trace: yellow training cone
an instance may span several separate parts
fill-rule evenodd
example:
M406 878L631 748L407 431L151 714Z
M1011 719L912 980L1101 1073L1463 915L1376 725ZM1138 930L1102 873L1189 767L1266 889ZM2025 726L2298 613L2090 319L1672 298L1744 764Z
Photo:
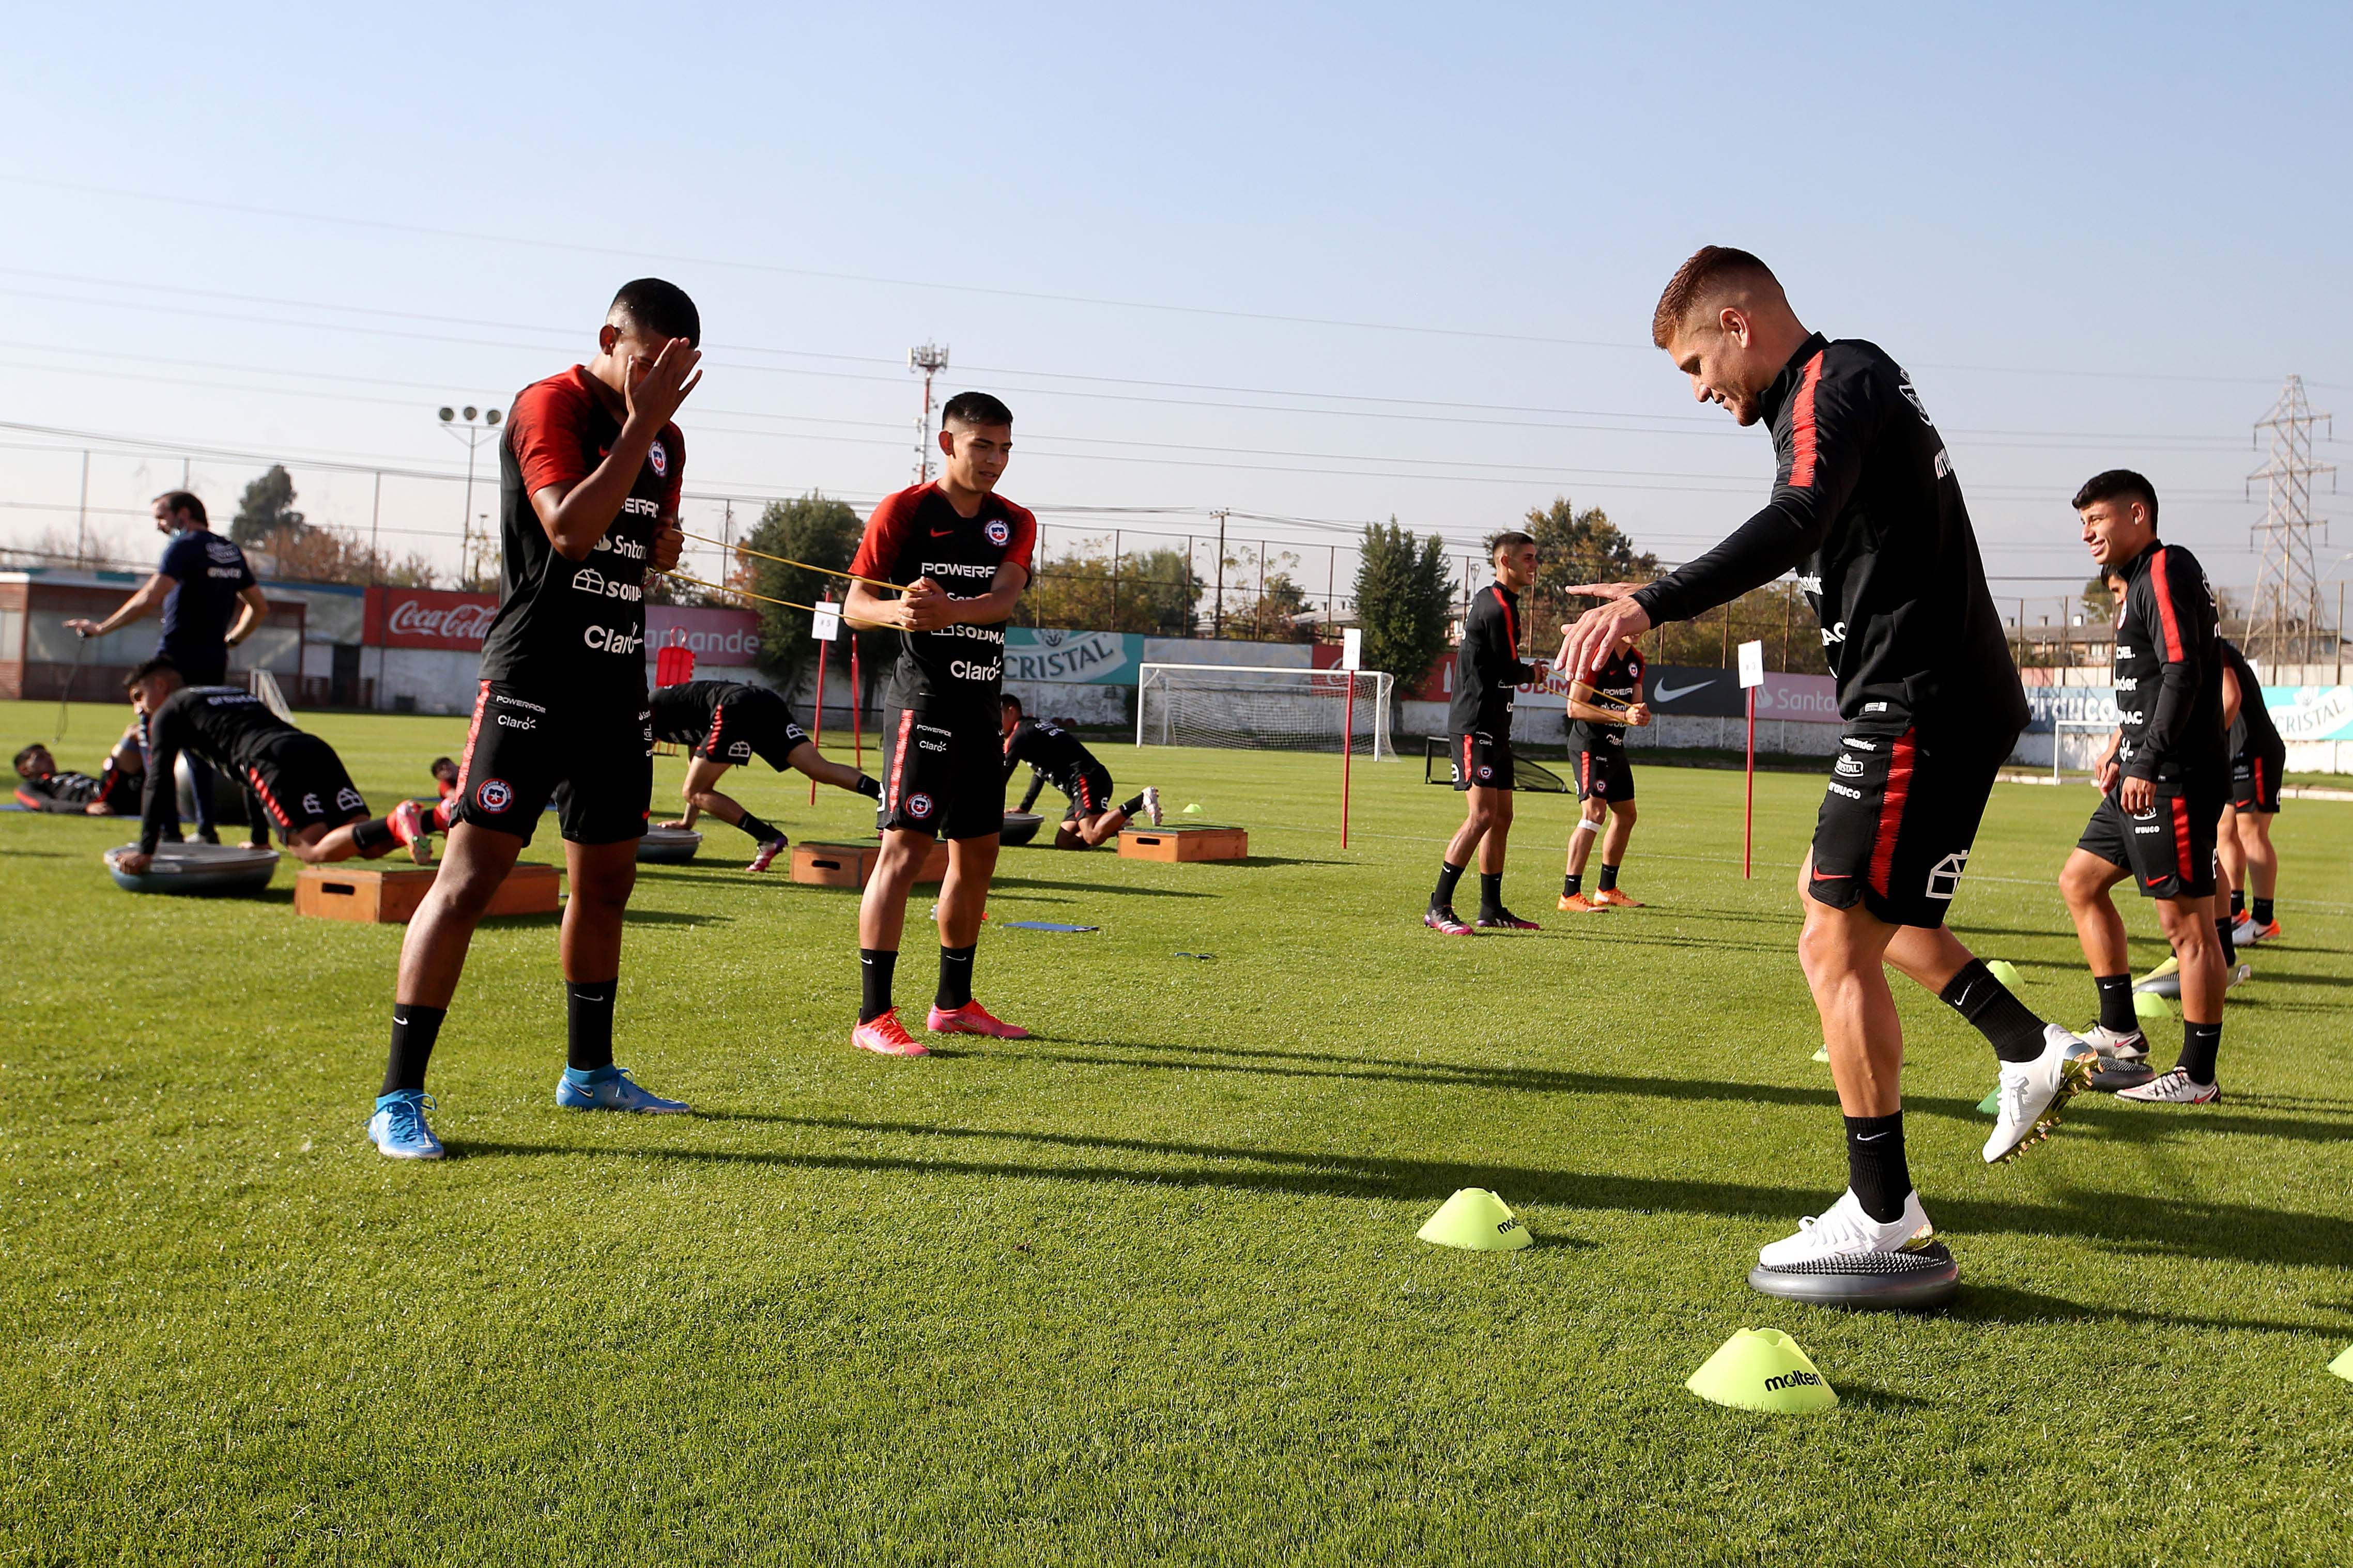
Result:
M2149 993L2135 993L2134 997L2134 1008L2137 1017L2145 1022L2163 1025L2170 1020L2172 1014L2164 998Z
M1704 1399L1731 1407L1778 1414L1807 1414L1829 1409L1838 1405L1838 1396L1799 1347L1778 1330L1741 1330L1685 1382L1688 1389Z
M1497 1195L1484 1189L1468 1188L1456 1192L1417 1233L1420 1239L1440 1245L1474 1250L1516 1250L1532 1245L1533 1237Z
M2349 1382L2353 1382L2353 1346L2349 1346L2329 1364L2329 1371Z
M1988 973L2005 987L2014 992L2022 985L2022 977L2015 964L2006 960L1996 959L1986 963Z
M1810 1059L1816 1063L1828 1064L1831 1059L1830 1054L1826 1044L1817 1049Z

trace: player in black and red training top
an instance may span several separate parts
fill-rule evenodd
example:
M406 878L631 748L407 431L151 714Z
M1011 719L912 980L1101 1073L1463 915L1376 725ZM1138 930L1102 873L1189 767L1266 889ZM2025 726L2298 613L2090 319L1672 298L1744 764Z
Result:
M141 834L137 847L114 857L116 868L134 874L146 871L167 832L177 841L174 766L183 752L196 754L241 783L247 792L254 846L267 845L269 823L276 822L289 852L306 864L328 864L359 857L377 858L404 844L419 864L430 860L427 832L416 803L405 801L387 817L372 817L339 757L327 742L277 718L259 696L238 687L186 685L170 661L156 658L136 668L123 688L147 727L151 754L143 792Z
M1708 246L1680 268L1654 311L1653 339L1689 377L1696 398L1725 406L1744 426L1764 420L1774 438L1778 471L1770 501L1718 546L1658 582L1572 588L1612 600L1581 617L1564 644L1563 674L1590 678L1623 641L1665 621L1689 617L1793 571L1817 609L1845 728L1799 887L1806 917L1799 950L1821 1022L1848 1131L1850 1189L1829 1212L1763 1250L1752 1281L1770 1289L1794 1274L1896 1273L1915 1268L1932 1229L1912 1185L1905 1155L1900 1093L1901 1027L1883 967L1889 963L1937 994L1984 1034L2001 1060L1999 1109L1984 1158L2006 1160L2040 1134L2085 1079L2091 1047L2030 1013L1943 927L1995 777L2028 713L1948 455L1907 375L1873 344L1826 339L1802 326L1769 268L1748 252Z
M996 1019L971 996L974 958L1002 826L1004 793L999 704L1007 622L1031 573L1037 527L1033 514L994 493L1010 456L1012 415L1003 403L987 394L965 391L945 404L937 440L944 458L941 479L892 494L871 514L850 570L861 578L900 585L898 595L886 599L868 580L853 583L845 599L845 617L898 628L902 647L891 677L881 741L885 766L878 821L883 844L860 906L861 1007L851 1044L881 1055L927 1055L897 1017L891 994L908 894L934 842L945 837L950 863L937 904L941 973L927 1024L931 1031L1027 1038L1027 1032Z
M649 1094L612 1064L611 1033L624 921L651 793L651 733L645 678L643 593L646 570L674 567L682 539L676 522L684 463L683 442L670 416L698 382L700 318L692 301L674 285L649 278L625 284L607 310L594 359L527 387L514 398L501 441L501 604L483 644L479 694L455 795L443 868L406 933L387 1068L369 1132L387 1157L438 1158L443 1151L423 1119L425 1071L477 925L554 797L571 883L560 936L567 997L568 1064L555 1094L561 1107L677 1113L688 1107Z
M119 741L105 761L100 776L59 770L48 747L37 742L22 748L13 760L18 781L15 790L16 801L29 810L44 813L101 816L132 816L140 810L144 765L139 725L134 724Z
M1646 661L1638 646L1629 641L1614 652L1601 669L1571 686L1567 702L1568 757L1576 774L1581 816L1571 832L1558 910L1569 912L1592 912L1613 907L1643 907L1617 888L1617 879L1637 816L1630 762L1624 748L1625 729L1648 725L1652 716L1641 695ZM1589 897L1582 891L1582 874L1597 837L1603 838L1602 860L1596 891Z
M651 698L652 727L656 741L691 747L691 758L681 793L687 805L683 816L662 825L669 828L691 829L702 811L739 827L753 837L758 848L748 870L765 872L787 844L786 836L715 787L728 769L759 757L777 772L796 770L819 782L872 797L880 795L880 783L855 769L825 760L780 692L754 684L697 679L657 688Z
M2263 702L2259 677L2237 646L2226 638L2219 642L2223 662L2223 706L2232 765L2232 796L2217 832L2218 868L2230 885L2231 939L2236 947L2250 946L2281 935L2274 907L2278 860L2270 828L2281 805L2281 780L2285 765L2284 743Z
M1454 788L1467 796L1466 817L1448 845L1424 917L1425 926L1449 935L1473 934L1476 929L1537 931L1538 925L1512 914L1503 904L1501 892L1516 781L1511 731L1517 689L1535 678L1535 667L1519 658L1520 599L1535 578L1537 548L1528 533L1506 530L1487 541L1496 581L1472 596L1458 652L1448 718ZM1475 927L1461 921L1452 908L1456 886L1475 852L1479 859L1481 900Z
M2133 1009L2125 929L2109 890L2129 875L2152 901L2177 962L2185 1035L2179 1059L2170 1071L2120 1091L2123 1098L2158 1103L2201 1104L2219 1098L2215 1071L2227 978L2228 915L2215 898L2215 833L2231 789L2217 605L2201 566L2185 549L2158 540L2158 500L2149 480L2121 468L2094 476L2073 498L2090 554L2119 587L2113 676L2121 724L2094 769L2102 798L2059 879L2101 996L2101 1017L2094 1042L2126 1069L2147 1054Z
M1071 809L1057 829L1055 847L1072 850L1094 847L1115 837L1134 816L1144 815L1156 826L1163 821L1157 789L1149 785L1127 801L1113 805L1114 783L1109 771L1074 734L1049 719L1026 717L1021 700L1008 692L1000 698L1004 776L1008 782L1016 769L1026 762L1036 775L1022 808L1026 810L1042 785L1051 784L1068 796Z

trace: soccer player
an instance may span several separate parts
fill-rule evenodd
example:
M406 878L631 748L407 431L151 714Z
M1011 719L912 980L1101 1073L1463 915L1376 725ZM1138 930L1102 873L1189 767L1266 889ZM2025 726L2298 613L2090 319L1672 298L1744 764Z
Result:
M153 657L170 660L191 685L209 686L226 683L228 650L248 639L268 614L268 603L238 545L211 531L202 500L185 490L165 492L153 501L156 528L170 538L154 574L103 621L69 620L65 625L83 637L102 637L161 606L160 639ZM198 836L205 842L217 841L212 816L214 783L208 767L191 757Z
M1502 901L1502 885L1514 802L1514 758L1511 732L1517 688L1534 679L1535 667L1518 658L1519 597L1534 582L1537 554L1534 540L1525 532L1506 530L1487 541L1496 581L1472 597L1458 654L1449 716L1454 787L1467 795L1466 819L1449 843L1424 917L1425 926L1449 935L1472 935L1479 929L1536 931L1540 926L1509 912ZM1454 889L1475 853L1480 867L1480 905L1475 925L1462 921L1453 909Z
M1601 670L1578 684L1592 696L1611 700L1607 705L1583 700L1571 692L1567 705L1569 756L1577 773L1580 816L1572 830L1558 910L1570 912L1593 912L1615 907L1643 907L1617 888L1617 879L1637 816L1630 762L1624 750L1625 728L1648 726L1652 714L1641 699L1645 660L1639 647L1630 641L1614 651ZM1597 836L1603 839L1601 868L1596 890L1589 898L1582 890L1582 875Z
M1115 787L1110 772L1074 735L1049 719L1027 717L1020 699L1008 692L1000 697L1004 774L1007 780L1025 762L1033 768L1038 784L1050 783L1067 795L1071 807L1056 832L1055 847L1066 849L1092 848L1116 836L1134 816L1145 815L1155 826L1164 821L1157 789L1149 785L1124 804L1111 805Z
M993 1017L971 994L976 944L999 845L1004 801L1000 702L1006 624L1030 574L1037 529L1034 515L995 493L1012 450L1012 415L1001 401L987 394L965 391L945 403L937 440L944 458L942 478L886 497L871 516L851 572L901 586L890 600L864 581L851 584L843 610L846 617L898 628L901 647L891 678L881 742L888 759L877 819L883 845L861 900L859 927L862 999L851 1042L857 1048L891 1056L926 1056L898 1017L892 993L908 895L934 842L947 839L949 864L935 910L941 948L938 983L926 1023L931 1031L1027 1039L1028 1032Z
M1901 1026L1883 966L1891 965L1929 988L1983 1033L2001 1061L1997 1123L1982 1152L1987 1163L2010 1158L2043 1131L2084 1081L2091 1047L2027 1010L1944 926L1997 772L2029 715L1949 458L1905 373L1875 345L1810 332L1763 262L1745 251L1708 246L1682 265L1656 307L1652 339L1689 377L1696 399L1725 407L1743 426L1764 421L1773 436L1778 471L1770 501L1715 548L1659 581L1574 587L1610 600L1579 618L1567 639L1562 674L1589 680L1624 641L1662 622L1691 617L1794 570L1818 613L1845 730L1799 887L1806 916L1799 952L1818 1009L1846 1123L1850 1188L1829 1211L1760 1252L1765 1268L1864 1268L1933 1234L1906 1166L1900 1092Z
M126 731L104 762L100 777L75 772L60 772L47 747L37 742L21 749L13 761L19 780L15 792L18 803L36 812L100 816L130 816L139 812L144 765L138 724Z
M652 734L645 685L643 588L646 570L674 567L683 538L676 523L685 454L672 415L699 382L700 313L682 289L657 279L624 284L607 312L594 359L524 388L513 400L501 443L501 603L483 644L480 685L440 874L406 930L396 984L387 1067L368 1132L389 1158L438 1159L444 1151L425 1120L427 1068L478 924L554 796L570 885L559 941L566 991L567 1066L555 1089L559 1107L675 1114L690 1107L649 1093L613 1063L612 1031L624 922L651 792Z
M683 816L660 825L670 828L691 828L702 811L743 829L757 846L749 871L765 872L788 844L786 836L715 787L728 769L757 756L777 772L796 770L819 782L871 797L880 797L880 783L853 768L827 761L799 724L784 695L770 689L747 683L697 679L657 688L650 700L655 740L691 747L691 758L681 793L687 805Z
M2157 539L2158 501L2149 480L2132 470L2115 469L2094 476L2073 497L2084 542L2104 571L2121 581L2113 675L2121 721L2094 771L2102 796L2059 880L2099 994L2100 1017L2091 1041L2117 1070L2143 1063L2148 1051L2133 1010L2126 931L2109 890L2130 875L2156 910L2178 965L2185 1033L2176 1067L2136 1087L2119 1087L2119 1097L2150 1103L2200 1104L2220 1099L2216 1072L2228 976L2228 914L2215 900L2215 834L2231 791L2217 605L2201 566L2189 552Z
M306 864L329 864L358 857L375 858L404 844L419 864L430 861L429 840L416 803L405 801L386 817L372 817L335 752L322 740L279 720L257 695L230 686L188 686L170 661L158 658L143 662L127 678L124 689L147 727L152 752L143 790L141 835L136 849L115 858L117 868L134 874L147 870L168 827L177 837L174 766L181 752L198 753L244 784L248 795L254 845L266 845L269 821L276 821L289 852Z
M2232 797L2218 829L2217 848L2221 870L2230 884L2231 938L2235 947L2245 947L2280 936L2274 903L2279 859L2271 837L2272 821L2280 809L2282 776L2285 761L2284 744L2263 703L2260 680L2240 649L2229 639L2221 639L2223 713L2232 761Z

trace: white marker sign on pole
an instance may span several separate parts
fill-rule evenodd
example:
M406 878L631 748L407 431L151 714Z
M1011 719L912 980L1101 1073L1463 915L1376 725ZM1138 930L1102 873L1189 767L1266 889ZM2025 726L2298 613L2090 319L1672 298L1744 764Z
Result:
M1362 668L1362 631L1360 627L1344 628L1341 659L1341 669L1352 671Z
M829 642L837 639L841 623L839 611L819 605L812 612L811 638L822 642Z
M1737 645L1738 674L1738 685L1743 689L1761 687L1764 682L1764 644L1760 641L1747 641Z

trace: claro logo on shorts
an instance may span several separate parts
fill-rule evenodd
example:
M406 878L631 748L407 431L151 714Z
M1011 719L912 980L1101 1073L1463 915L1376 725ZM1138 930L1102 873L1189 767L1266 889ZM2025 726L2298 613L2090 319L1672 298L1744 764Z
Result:
M483 809L492 813L502 813L512 805L513 797L512 787L507 781L497 778L485 779L476 791L476 801Z
M521 718L502 712L496 715L497 722L501 726L524 731L535 730L538 720L530 718Z
M643 633L627 631L592 624L584 629L584 643L591 649L623 655L638 654L643 648Z
M959 659L952 662L949 672L955 679L975 680L995 680L1001 675L1001 663L977 664L965 660Z

